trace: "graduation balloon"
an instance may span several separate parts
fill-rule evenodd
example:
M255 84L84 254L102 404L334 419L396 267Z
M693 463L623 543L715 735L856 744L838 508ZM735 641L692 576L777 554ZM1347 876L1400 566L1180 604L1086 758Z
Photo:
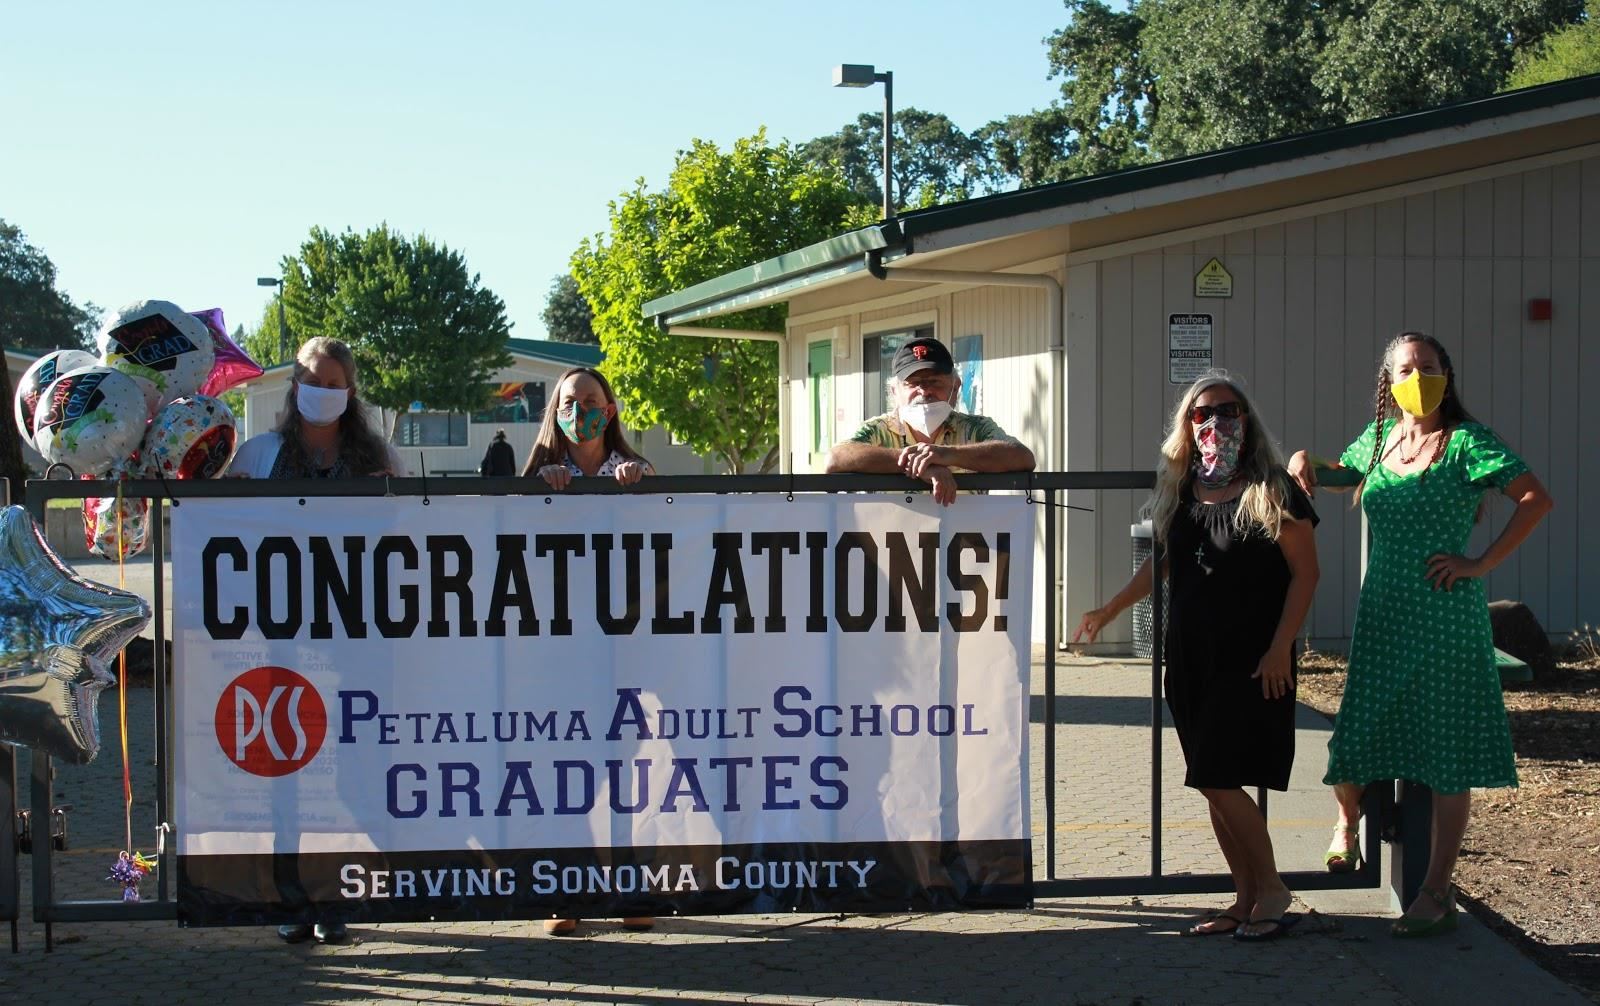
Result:
M42 394L56 379L70 371L97 365L98 359L85 351L68 349L50 352L38 358L24 373L17 383L15 391L14 408L16 422L23 439L30 447L34 445L34 428L37 405Z
M104 473L138 449L145 434L147 421L145 397L135 380L102 365L72 371L54 381L41 396L35 414L34 446L49 463L64 463L79 475Z
M0 509L0 740L31 747L79 765L92 759L100 746L95 697L114 680L105 667L150 620L151 610L141 597L77 576L50 548L41 529L20 506Z
M147 431L143 453L151 474L167 478L188 479L215 478L224 470L232 456L236 438L236 425L231 411L221 400L202 395L178 399L164 406Z
M81 509L85 543L91 554L110 559L125 559L142 552L146 548L151 504L149 499L124 495L119 502L116 496L84 499ZM105 477L114 480L142 478L149 474L147 462L142 454L137 454L114 465Z
M168 301L148 300L126 306L108 319L96 339L102 362L138 381L147 401L146 419L152 418L162 405L176 398L196 393L211 372L215 357L214 340L203 322Z

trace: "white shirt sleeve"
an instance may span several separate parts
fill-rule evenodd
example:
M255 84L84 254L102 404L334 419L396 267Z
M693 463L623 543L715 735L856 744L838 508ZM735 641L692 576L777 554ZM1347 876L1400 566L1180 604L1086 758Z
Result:
M282 436L273 430L248 439L239 446L225 474L229 476L241 476L260 479L269 478L281 448Z

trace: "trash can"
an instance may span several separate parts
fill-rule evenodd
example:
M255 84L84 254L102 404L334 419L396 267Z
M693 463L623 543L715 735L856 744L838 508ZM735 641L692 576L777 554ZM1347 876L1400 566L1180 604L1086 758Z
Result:
M1132 650L1135 657L1147 659L1152 656L1153 622L1150 598L1146 596L1135 604L1132 610ZM1150 556L1154 549L1152 521L1146 520L1129 525L1132 549L1132 568L1135 573ZM1163 616L1166 612L1165 596L1163 596Z

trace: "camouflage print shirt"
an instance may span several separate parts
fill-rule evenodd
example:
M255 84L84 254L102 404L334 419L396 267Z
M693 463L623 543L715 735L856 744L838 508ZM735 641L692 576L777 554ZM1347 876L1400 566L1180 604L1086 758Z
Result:
M956 446L995 441L1017 442L991 419L984 416L953 412L942 426L937 437L933 442L936 446ZM899 450L917 442L912 433L893 411L867 420L849 440L853 442ZM952 467L953 472L963 472L967 469Z

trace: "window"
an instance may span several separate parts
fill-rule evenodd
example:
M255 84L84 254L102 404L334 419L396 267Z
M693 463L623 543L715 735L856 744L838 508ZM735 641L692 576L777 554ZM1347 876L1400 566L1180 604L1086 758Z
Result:
M970 414L980 414L982 406L982 334L957 336L953 341L951 348L956 371L961 381L956 407L958 411Z
M546 405L546 384L541 381L502 385L492 405L487 409L472 413L471 422L482 424L539 423Z
M876 334L863 339L864 414L868 419L888 412L886 385L892 374L891 366L894 354L905 343L916 338L930 338L935 335L932 325L914 329Z
M810 409L811 430L810 443L810 454L823 454L832 446L834 417L832 401L832 338L809 344L808 349L808 381L811 394Z
M395 436L395 444L400 447L465 447L468 443L468 415L463 413L416 412L399 415Z

